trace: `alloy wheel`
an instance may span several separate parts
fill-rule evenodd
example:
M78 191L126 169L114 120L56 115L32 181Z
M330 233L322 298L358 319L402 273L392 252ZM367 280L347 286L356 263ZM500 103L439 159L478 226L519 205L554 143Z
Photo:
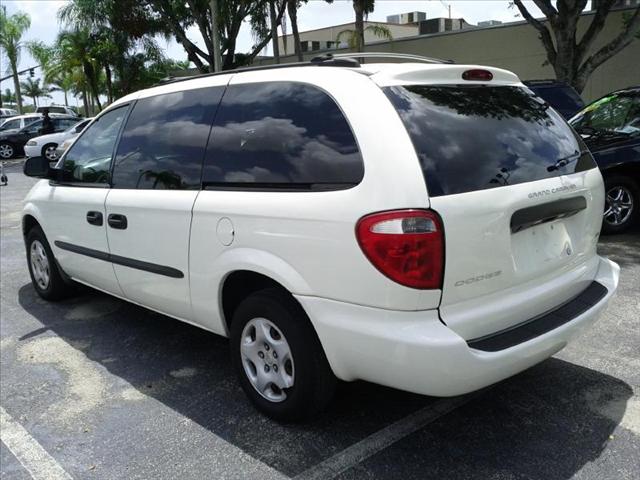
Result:
M14 154L14 150L12 146L8 144L1 144L0 147L0 158L7 159L11 158Z
M624 186L619 185L611 188L607 191L606 198L606 205L604 215L604 219L609 225L616 226L622 225L630 218L634 208L634 200L633 195L629 189Z

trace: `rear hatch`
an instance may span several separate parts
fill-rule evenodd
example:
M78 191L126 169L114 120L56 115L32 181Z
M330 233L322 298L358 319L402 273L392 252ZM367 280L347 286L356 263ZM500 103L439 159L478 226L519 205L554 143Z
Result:
M597 266L596 245L600 229L604 196L601 176L591 156L579 137L547 103L519 83L466 82L462 80L441 84L415 83L415 74L411 85L386 85L383 89L402 119L413 142L423 170L431 208L441 216L445 235L445 267L440 312L443 322L468 341L515 326L550 311L581 293L595 277Z

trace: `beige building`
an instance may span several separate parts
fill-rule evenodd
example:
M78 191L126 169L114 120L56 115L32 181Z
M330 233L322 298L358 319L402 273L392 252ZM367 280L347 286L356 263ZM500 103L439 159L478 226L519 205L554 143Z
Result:
M339 25L318 29L300 32L301 48L303 52L312 52L343 47L347 47L349 37L346 33L342 35L338 46L338 37L341 32L348 30L355 30L355 23L347 23ZM416 36L419 32L417 24L397 24L393 23L364 21L365 33L365 44L380 41L380 38L374 35L371 31L366 29L367 26L378 25L388 28L394 40L402 38ZM291 55L294 51L293 35L290 34L285 36L279 36L278 41L281 55L285 52Z
M438 33L427 35L400 36L396 33L393 41L381 41L367 37L365 51L408 53L454 60L458 63L483 64L512 70L524 80L556 78L551 66L545 65L546 55L536 30L525 22L516 22L491 27ZM640 40L634 40L628 47L599 67L591 76L582 95L586 101L591 101L613 90L634 85L640 85ZM601 47L616 36L622 29L623 14L629 14L630 9L613 11L608 17L604 28L592 46L592 52ZM334 35L347 28L353 28L353 23L301 34L308 40L319 34L313 32L323 32L333 30ZM585 12L579 22L579 36L583 33L593 18L593 12ZM281 58L282 63L295 61L294 55ZM315 50L304 55L307 60L318 54ZM270 63L273 60L260 60L255 64ZM326 32L325 42L331 40L330 33ZM347 48L332 51L349 52ZM292 53L293 49L291 43L287 51ZM408 27L417 29L417 25Z

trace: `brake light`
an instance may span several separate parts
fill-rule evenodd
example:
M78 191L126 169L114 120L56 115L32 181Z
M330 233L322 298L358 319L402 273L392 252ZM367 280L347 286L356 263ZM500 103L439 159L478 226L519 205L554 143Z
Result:
M490 81L493 79L493 75L490 71L482 69L471 69L463 72L462 77L464 80L471 81Z
M399 210L368 215L359 220L356 229L358 243L369 261L383 274L397 283L416 289L438 289L442 287L444 260L444 238L442 224L438 215L431 210Z

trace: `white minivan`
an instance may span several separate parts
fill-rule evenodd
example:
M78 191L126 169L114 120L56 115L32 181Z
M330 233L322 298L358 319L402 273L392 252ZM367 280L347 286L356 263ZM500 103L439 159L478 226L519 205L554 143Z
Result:
M600 315L617 289L619 266L596 254L604 202L603 178L582 141L556 111L525 87L513 73L498 68L443 63L415 57L404 63L359 64L354 59L325 56L306 64L231 71L174 81L123 97L100 114L81 134L52 169L42 157L28 159L25 174L42 178L25 198L23 225L29 269L35 290L45 299L62 299L76 281L231 339L231 359L244 391L261 411L279 420L297 420L314 415L328 404L338 379L368 381L424 395L453 396L476 390L515 374L553 355Z

